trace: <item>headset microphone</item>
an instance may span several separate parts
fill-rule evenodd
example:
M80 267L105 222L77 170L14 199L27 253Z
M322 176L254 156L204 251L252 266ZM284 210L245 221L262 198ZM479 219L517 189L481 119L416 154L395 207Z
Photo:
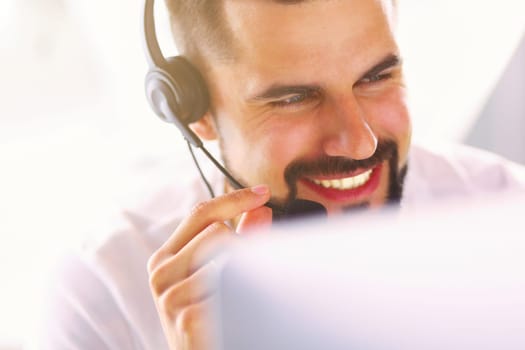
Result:
M143 18L144 48L149 67L145 82L146 95L149 103L155 113L164 121L174 124L181 132L188 143L202 150L205 154L226 177L235 189L244 188L206 149L200 139L191 129L189 125L203 117L209 108L209 93L204 80L199 71L182 56L166 58L162 55L155 32L154 7L154 0L145 0ZM265 204L272 209L274 220L307 215L315 213L326 213L325 209L320 203L304 200L294 200L284 208L269 203ZM214 194L201 171L202 176L212 195Z

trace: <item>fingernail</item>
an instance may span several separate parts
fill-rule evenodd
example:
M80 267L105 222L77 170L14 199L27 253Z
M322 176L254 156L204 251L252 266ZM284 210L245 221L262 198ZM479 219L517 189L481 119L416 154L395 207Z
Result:
M267 185L259 185L251 188L251 191L256 194L261 196L267 194L269 191L269 189Z

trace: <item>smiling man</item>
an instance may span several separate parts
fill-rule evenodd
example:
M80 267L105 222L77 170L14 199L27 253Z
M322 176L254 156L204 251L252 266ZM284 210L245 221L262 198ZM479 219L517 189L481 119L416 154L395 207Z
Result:
M177 228L170 238L149 260L150 285L170 348L207 348L201 318L206 313L204 305L210 298L208 291L195 292L200 280L206 277L211 263L201 262L195 268L192 256L200 247L219 237L232 235L224 221L233 221L239 234L247 228L272 222L271 210L262 205L272 196L274 202L284 205L297 198L320 203L331 216L353 207L380 206L390 201L399 201L406 167L411 130L405 98L402 63L394 35L395 9L392 1L349 0L307 1L233 0L210 2L168 1L179 50L201 71L209 90L211 106L207 114L192 126L197 135L207 140L218 139L227 169L241 182L256 187L235 192L225 181L227 194L208 202L202 202ZM186 297L197 293L196 301ZM202 26L194 29L196 23Z
M229 170L245 184L268 184L277 203L298 197L321 203L331 214L356 205L381 205L390 200L399 200L410 139L410 122L406 105L401 56L394 37L395 9L390 1L227 1L214 12L222 34L216 34L224 44L219 47L202 47L198 45L178 45L200 67L211 92L212 110L194 127L199 135L208 139L219 139L224 160ZM174 20L183 15L180 8L171 6ZM184 32L175 30L176 37L184 37Z
M524 170L491 155L463 149L448 157L436 152L410 146L411 126L405 98L402 58L395 39L396 4L389 0L167 0L179 52L202 73L210 94L210 108L202 118L190 125L198 136L207 140L218 140L226 168L247 188L237 191L221 177L215 186L223 193L210 201L197 178L188 183L182 178L175 184L160 188L144 206L124 211L125 221L101 244L88 251L82 258L73 258L62 273L59 282L53 283L55 299L46 328L48 349L213 349L204 321L213 292L204 283L216 267L213 261L195 258L198 251L208 248L218 240L227 241L255 226L269 226L272 221L272 210L265 205L269 201L284 206L296 198L320 203L330 216L357 208L374 208L397 202L406 208L438 198L525 187Z
M408 160L411 131L410 119L406 104L401 55L395 39L396 8L392 0L312 0L308 1L248 0L202 1L189 2L171 0L168 4L179 49L202 73L210 94L210 108L204 117L190 126L201 138L219 141L223 160L228 170L244 185L255 187L236 191L225 181L225 195L198 204L185 218L170 237L150 258L148 266L150 286L169 345L173 349L207 349L214 343L208 339L204 319L213 293L201 286L214 264L206 261L194 262L194 254L214 240L231 238L233 232L242 233L255 225L268 225L272 219L272 211L264 205L269 199L284 206L297 198L320 203L330 216L357 207L377 207L401 201ZM438 188L441 182L427 176L426 180ZM234 223L234 230L226 225L228 221ZM437 172L443 171L435 163Z

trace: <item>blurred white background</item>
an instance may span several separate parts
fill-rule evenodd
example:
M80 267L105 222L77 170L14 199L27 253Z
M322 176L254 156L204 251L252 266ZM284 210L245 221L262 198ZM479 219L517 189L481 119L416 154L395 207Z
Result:
M177 179L181 172L194 172L191 163L187 169L162 169L162 159L189 157L178 131L154 118L143 95L143 82L146 66L141 47L141 1L108 0L104 1L68 0L1 0L0 5L0 274L0 349L16 348L29 334L38 304L39 287L43 274L58 252L79 243L96 224L128 199L128 195L163 172L163 177ZM517 136L525 133L525 69L523 44L525 3L513 0L401 0L399 33L406 66L414 124L414 141L432 142L439 140L470 143L496 150L525 164L525 143L501 132L513 131ZM157 18L164 54L174 54L175 50L171 44L166 13L160 7Z

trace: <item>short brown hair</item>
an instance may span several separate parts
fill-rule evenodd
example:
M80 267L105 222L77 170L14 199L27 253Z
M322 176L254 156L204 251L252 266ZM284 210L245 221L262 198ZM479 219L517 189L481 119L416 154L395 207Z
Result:
M172 32L179 52L192 60L201 59L203 55L215 54L226 57L228 53L229 44L231 41L231 33L224 20L223 7L223 0L165 0L170 16Z
M202 61L205 56L213 55L215 57L225 59L230 59L234 57L233 38L233 34L223 19L224 19L224 0L165 0L170 14L172 32L179 52L187 57L192 61ZM276 3L285 4L297 4L315 0L268 0ZM397 0L392 0L394 7L397 7Z
M172 32L179 52L192 60L201 60L206 55L212 55L224 59L233 58L233 35L230 28L226 24L224 20L224 0L165 0L170 14ZM268 0L276 3L287 4L297 4L314 0Z

